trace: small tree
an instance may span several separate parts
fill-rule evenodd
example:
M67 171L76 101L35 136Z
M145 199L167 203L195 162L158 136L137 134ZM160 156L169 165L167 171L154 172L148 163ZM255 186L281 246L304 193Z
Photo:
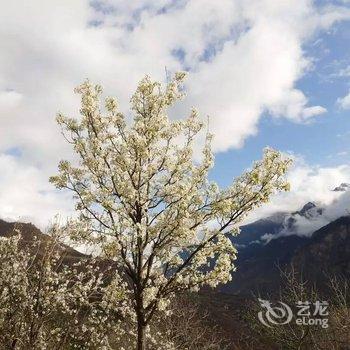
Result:
M194 140L203 127L194 109L186 120L169 120L166 111L183 95L180 87L185 77L185 73L177 73L172 81L163 89L159 82L153 82L147 75L140 83L131 99L133 122L129 126L124 115L119 112L116 100L108 97L105 102L105 111L101 111L100 100L102 88L86 82L75 90L81 95L80 119L68 118L60 114L57 118L64 135L73 146L80 159L79 165L74 166L66 160L59 163L60 174L49 179L59 188L73 190L77 203L76 208L80 213L76 233L86 240L99 238L101 249L120 263L120 267L126 275L133 294L133 305L137 321L138 350L146 349L146 330L156 311L164 310L175 292L196 289L204 285L215 286L230 280L237 252L231 243L230 235L237 232L237 225L247 213L269 199L275 191L289 189L284 177L290 161L282 158L277 151L266 149L263 160L254 164L251 170L236 179L229 188L222 190L213 182L208 181L208 173L214 163L210 145L212 136L207 133L201 162L196 162L193 158Z

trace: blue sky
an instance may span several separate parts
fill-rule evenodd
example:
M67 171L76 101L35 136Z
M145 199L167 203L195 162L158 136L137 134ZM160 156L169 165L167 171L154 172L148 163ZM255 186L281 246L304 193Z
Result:
M212 177L224 185L228 185L232 181L232 176L237 176L255 160L261 156L261 150L268 145L287 153L291 153L302 156L307 163L316 166L335 166L346 163L350 163L350 110L341 108L337 103L337 99L348 94L350 86L349 81L350 76L338 76L340 72L350 65L350 22L344 22L337 25L327 33L323 33L314 40L303 47L307 56L313 57L313 67L296 83L296 87L306 93L311 104L324 106L327 110L325 114L307 123L295 123L285 119L272 117L268 112L260 119L257 134L247 138L242 148L216 154L216 166L212 173Z
M146 74L165 83L165 66L170 73L182 70L190 71L185 87L187 96L174 112L176 118L187 115L192 106L197 108L204 121L210 115L210 129L215 135L213 146L217 162L210 176L225 187L255 160L261 158L263 147L270 146L293 155L296 164L287 176L293 187L291 193L275 196L270 204L253 215L266 215L278 209L295 210L306 201L313 200L327 205L333 198L332 188L341 182L350 182L350 93L350 6L347 0L332 1L292 0L134 0L79 0L23 1L15 0L2 5L0 16L0 38L2 45L0 56L0 166L3 170L0 174L0 218L29 220L43 226L57 213L65 217L73 214L73 203L69 194L57 192L48 182L48 177L56 172L59 159L72 158L72 151L64 141L54 120L58 111L76 117L80 101L73 93L74 88L87 78L103 86L106 95L117 96L122 111L128 115L129 99L139 80Z

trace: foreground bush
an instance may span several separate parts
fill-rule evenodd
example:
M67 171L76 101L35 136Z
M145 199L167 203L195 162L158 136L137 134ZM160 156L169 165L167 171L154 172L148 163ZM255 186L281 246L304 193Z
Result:
M111 334L117 340L123 333L121 325L126 308L121 288L122 284L115 272L108 268L99 272L98 263L91 259L81 259L67 263L66 254L59 229L53 228L45 239L35 239L31 242L26 242L24 246L20 239L20 233L9 238L0 238L0 348L5 350L12 349L98 349L108 348ZM105 287L106 279L110 280L109 285Z
M95 349L132 350L136 348L137 336L134 331L135 316L132 311L127 284L120 279L112 261L96 259L79 253L64 244L67 232L54 225L45 236L30 231L25 237L21 235L20 224L11 237L0 237L0 349L37 350ZM221 339L216 327L211 327L208 323L209 316L196 303L186 296L178 296L172 299L167 312L154 319L147 329L147 338L151 350L225 350L227 344Z

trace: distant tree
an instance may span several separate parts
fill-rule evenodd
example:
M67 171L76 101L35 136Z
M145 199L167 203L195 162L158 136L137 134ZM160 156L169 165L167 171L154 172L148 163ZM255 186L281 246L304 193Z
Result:
M285 270L281 272L284 287L279 294L278 299L284 302L293 308L299 302L310 302L310 318L314 317L322 320L322 324L318 323L314 324L310 323L299 324L295 322L296 314L298 310L294 309L295 313L290 323L267 327L260 322L257 316L258 312L261 311L261 306L256 299L250 303L245 313L244 318L246 320L247 332L252 335L252 349L257 347L266 348L273 347L277 349L296 350L341 350L350 348L350 307L349 280L343 276L329 275L324 276L329 285L321 287L305 279L301 272L292 265ZM327 301L329 305L325 311L329 315L321 316L312 316L314 304L323 300ZM276 299L271 296L271 300Z
M125 273L132 293L132 305L136 316L137 340L137 350L146 349L147 330L155 313L166 309L174 293L186 290L197 290L201 286L208 285L213 287L230 280L236 256L236 250L231 243L230 236L237 233L237 225L248 212L267 201L274 192L289 189L284 176L290 162L274 150L266 149L262 160L255 163L251 169L236 179L230 187L221 191L216 184L208 180L208 173L213 165L213 155L210 147L212 136L207 133L201 161L196 161L193 156L194 141L203 127L194 109L185 120L168 120L167 109L183 96L181 86L186 73L177 73L164 89L147 76L139 84L131 100L133 122L129 126L115 99L107 98L105 102L105 111L101 111L100 98L102 88L87 81L75 90L81 95L81 118L69 118L59 114L57 118L65 137L73 146L80 160L76 166L65 160L59 163L59 175L51 177L50 181L59 188L72 190L80 216L76 223L76 236L87 242L99 242L101 250L120 264L120 270Z

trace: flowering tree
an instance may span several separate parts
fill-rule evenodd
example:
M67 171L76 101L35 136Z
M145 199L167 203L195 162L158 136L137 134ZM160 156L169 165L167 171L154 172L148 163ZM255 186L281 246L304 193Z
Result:
M66 261L65 247L61 240L61 231L54 227L50 231L51 236L43 236L35 239L31 242L23 242L19 230L17 235L8 238L0 237L0 298L1 302L0 315L0 349L17 349L21 350L34 349L52 349L56 350L109 348L111 334L115 338L122 337L124 328L120 327L125 311L125 307L122 284L117 275L112 269L101 271L96 271L96 262L87 257ZM107 277L112 282L107 285L104 281Z
M73 146L80 159L76 166L65 160L59 163L59 175L49 178L58 188L72 190L77 201L76 208L81 214L75 232L87 242L99 240L102 251L119 263L132 291L132 300L137 322L137 350L146 349L146 330L156 312L166 309L172 295L178 291L195 290L204 285L215 286L230 280L236 253L229 236L237 232L237 225L247 213L269 199L275 191L289 189L283 177L290 163L277 152L270 149L265 150L263 159L253 165L252 169L236 179L228 189L220 190L215 183L208 181L208 173L214 163L210 145L212 136L207 133L201 161L197 163L193 156L194 141L203 127L194 109L186 120L169 120L166 110L182 97L181 85L185 77L185 73L177 73L172 81L164 88L158 83L146 77L141 81L131 99L131 109L133 113L133 123L128 124L115 99L107 97L103 111L100 103L101 87L92 85L87 81L75 90L81 95L81 117L77 119L58 115L57 120L61 126L65 137Z

